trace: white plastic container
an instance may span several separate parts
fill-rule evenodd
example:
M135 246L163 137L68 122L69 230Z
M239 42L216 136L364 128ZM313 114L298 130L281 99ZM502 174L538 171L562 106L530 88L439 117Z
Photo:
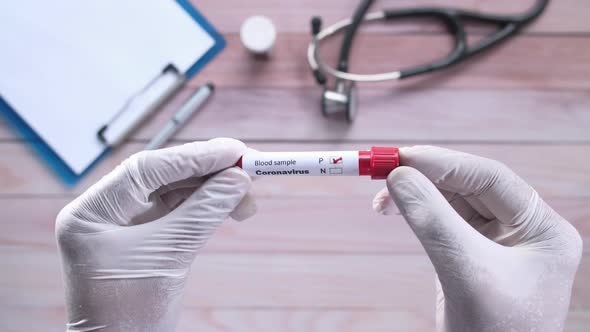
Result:
M240 30L240 35L241 41L245 48L255 54L268 54L272 49L275 43L276 37L276 29L272 21L268 17L262 16L253 16L246 19L243 23Z

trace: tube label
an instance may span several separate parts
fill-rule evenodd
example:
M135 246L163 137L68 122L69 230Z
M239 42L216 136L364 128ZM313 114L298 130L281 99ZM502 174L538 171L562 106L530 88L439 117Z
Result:
M248 151L242 158L242 169L249 175L253 177L260 176L359 176L359 156L358 151L328 151L306 152L264 152Z

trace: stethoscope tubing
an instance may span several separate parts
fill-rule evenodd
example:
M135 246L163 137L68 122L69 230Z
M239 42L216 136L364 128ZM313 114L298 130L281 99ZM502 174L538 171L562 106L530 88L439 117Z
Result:
M401 10L387 10L368 13L364 18L363 22L386 20L430 17L440 19L454 37L454 48L445 58L431 63L410 68L385 73L373 74L359 74L341 71L323 62L319 54L321 41L332 36L346 28L352 23L352 19L344 19L318 32L314 37L308 48L307 56L310 67L316 74L318 81L327 74L341 80L360 82L375 82L391 80L397 80L439 70L452 66L470 57L494 46L513 35L521 28L532 21L542 13L549 0L539 0L532 9L522 15L509 16L480 14L475 12L437 7ZM499 30L492 35L476 43L470 47L467 42L467 36L463 22L468 20L494 24L500 26Z
M309 45L307 55L309 64L313 71L318 70L329 75L343 80L361 82L374 82L390 80L395 80L400 78L400 72L398 71L386 73L366 75L364 74L357 74L340 71L323 62L319 54L319 45L322 40L334 35L350 25L352 23L352 19L348 18L337 22L332 25L327 27L313 37L313 42ZM365 22L377 21L385 18L385 12L380 11L369 13L365 16L364 21Z

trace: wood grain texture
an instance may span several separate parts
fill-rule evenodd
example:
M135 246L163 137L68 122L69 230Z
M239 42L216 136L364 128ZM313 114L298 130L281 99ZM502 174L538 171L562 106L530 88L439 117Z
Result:
M586 89L590 87L590 63L586 60L590 50L590 45L582 36L562 36L555 38L540 36L521 36L511 40L497 48L445 71L439 73L402 81L360 84L361 87L373 86L386 87L394 89L423 89L427 87L461 88L465 89L486 88L519 89L523 88L556 89ZM299 34L283 34L277 42L276 47L270 61L253 57L242 48L237 34L229 34L225 36L229 46L213 63L205 68L190 85L200 85L206 80L214 80L218 86L229 87L309 87L315 85L305 57L310 36ZM424 63L444 55L450 51L450 40L447 36L425 35L402 35L373 34L358 36L355 40L355 49L351 61L351 70L361 73L371 73L396 70L401 66ZM338 51L337 42L322 48L326 62L334 63Z
M318 15L323 17L325 24L330 24L338 20L350 17L358 4L357 0L325 0L321 1L307 0L258 0L245 6L243 1L237 0L215 1L205 1L191 0L193 4L205 13L208 18L215 23L216 27L225 33L238 31L243 20L252 15L265 15L273 19L279 32L295 32L309 34L309 21L311 17ZM527 31L537 33L583 33L590 32L590 24L586 14L590 8L589 2L582 0L561 0L551 1L545 12ZM521 1L505 0L488 1L484 0L398 0L396 1L379 1L373 6L373 10L431 6L451 6L468 10L475 10L493 14L515 14L525 11L533 4L534 0ZM379 24L367 30L379 32L408 32L441 31L433 26L422 24L417 25L413 24L396 29L387 24L383 25Z
M370 308L407 310L427 315L434 313L434 270L426 255L336 255L316 254L312 255L292 254L210 254L197 257L185 290L185 305L189 307L208 308L282 308L365 309ZM17 246L2 246L0 256L9 274L4 275L0 287L0 296L12 301L1 303L8 308L19 308L54 307L63 305L63 291L59 258L54 249L21 247ZM590 286L587 282L590 272L590 255L584 255L573 288L571 306L572 311L590 310Z
M293 310L221 310L201 311L186 310L179 324L179 331L193 331L197 330L208 331L251 331L274 332L278 331L293 332L391 332L413 331L422 332L432 331L434 326L434 320L432 316L422 316L410 311L384 310L314 310L297 309Z
M590 176L587 145L551 144L518 145L510 144L442 144L446 147L479 155L502 161L537 189L543 197L565 197L574 198L589 197ZM110 171L124 159L143 148L144 144L140 143L128 144L115 151L104 160L74 188L67 188L51 172L44 163L40 162L24 143L0 143L0 196L23 195L73 195L80 193ZM285 197L339 197L352 195L369 199L383 186L382 181L372 181L365 177L337 178L323 178L320 186L313 177L276 177L259 179L253 187L253 192L260 197L280 196ZM296 143L292 142L278 143L258 143L248 144L254 148L263 151L350 150L366 149L372 145L399 145L394 141L374 141L370 143Z
M433 303L434 271L426 255L334 255L316 254L312 255L290 254L210 254L197 257L185 290L185 303L188 307L211 308L383 308L399 310L409 310L427 314L433 313L434 307L424 305ZM63 304L63 288L61 278L61 265L55 248L40 248L20 246L1 246L0 259L9 273L1 278L0 297L12 300L1 305L11 307L28 307L59 306ZM45 277L40 281L40 274Z
M295 332L402 332L408 331L419 332L428 332L434 329L434 316L423 317L413 312L408 311L365 309L354 310L348 309L215 309L185 308L182 313L177 331L187 331L224 332L228 331L245 332L259 331L264 332L274 332L278 331ZM16 309L0 312L0 329L5 332L27 332L31 331L64 332L65 313L62 307L46 307L23 310ZM28 318L24 327L21 317L25 313Z
M175 136L178 140L195 140L221 136L233 137L244 140L267 141L287 140L308 141L328 140L333 141L354 141L399 140L461 142L564 142L590 143L590 91L546 90L495 90L413 89L397 91L385 88L367 88L360 90L360 112L353 127L340 120L324 118L319 109L319 88L247 88L218 88L212 101ZM186 88L133 135L133 140L147 140L154 136L186 99L195 91L193 86ZM0 140L13 141L19 139L0 118Z
M187 308L240 310L244 309L287 310L384 310L410 312L424 320L434 316L434 272L426 255L287 255L218 254L198 256L185 291L185 303ZM0 284L0 297L11 300L0 302L0 310L2 314L18 311L24 316L29 312L45 311L49 308L60 308L63 301L63 292L60 276L59 260L54 250L13 246L1 246L0 258L9 274L4 275ZM584 256L573 290L571 306L572 312L587 312L590 308L590 287L586 281L590 271L590 256Z
M257 198L258 213L253 218L241 223L230 221L224 223L202 253L203 255L224 253L279 254L377 254L424 254L422 247L404 220L400 215L381 216L373 211L371 205L371 197L356 197L290 198ZM34 198L34 209L31 198L0 199L0 208L4 220L15 221L6 224L0 235L0 245L19 246L41 248L52 248L55 244L53 223L58 213L70 200L69 198ZM558 199L547 199L548 204L578 229L586 243L590 243L590 199ZM586 246L583 251L590 254L590 247Z
M185 308L182 313L178 328L180 332L192 332L196 331L217 332L233 331L238 332L274 332L278 331L293 332L406 332L434 332L434 317L422 317L412 312L391 310L342 310L306 309L209 309ZM7 332L28 332L32 331L63 332L64 328L65 313L62 307L46 307L27 310L10 309L6 311L0 312L0 330ZM565 332L586 332L590 321L590 315L584 311L570 311ZM27 318L25 323L22 318L24 314Z
M249 331L271 332L281 331L292 332L389 332L431 332L435 330L433 317L422 317L412 312L388 310L252 310L212 310L208 311L198 310L186 310L183 314L179 327L179 331L212 331L216 332L229 331L251 332ZM584 312L570 312L565 332L587 332L590 316Z
M590 142L590 91L504 90L447 90L435 89L396 91L388 89L368 88L360 90L359 114L353 126L339 120L322 117L319 107L319 90L315 88L297 89L248 89L222 88L217 90L216 98L177 135L176 139L186 140L203 139L219 136L233 137L245 140L266 141L286 140L307 141L355 141L400 140L460 142L464 141L475 142ZM189 91L184 92L135 135L134 139L149 139L160 129L181 101L188 97ZM242 101L240 105L235 104L236 100Z

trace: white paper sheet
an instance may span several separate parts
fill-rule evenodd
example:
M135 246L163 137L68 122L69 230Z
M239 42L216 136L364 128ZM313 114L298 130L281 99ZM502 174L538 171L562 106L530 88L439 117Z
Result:
M82 173L105 149L96 136L97 130L115 115L130 97L158 75L167 64L172 63L183 73L214 45L214 41L175 0L94 0L90 1L68 0L41 1L37 0L20 0L16 1L0 1L0 95L50 146L77 174Z

